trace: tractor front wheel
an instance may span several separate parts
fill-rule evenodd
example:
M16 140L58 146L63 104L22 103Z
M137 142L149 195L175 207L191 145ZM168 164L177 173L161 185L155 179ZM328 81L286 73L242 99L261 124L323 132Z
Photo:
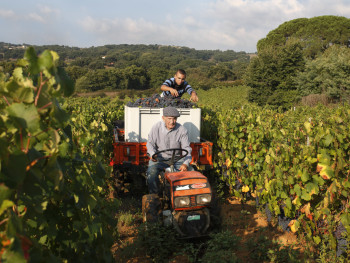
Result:
M158 195L156 194L147 194L142 197L142 208L143 222L151 223L155 223L159 222L160 215L161 211L161 203Z

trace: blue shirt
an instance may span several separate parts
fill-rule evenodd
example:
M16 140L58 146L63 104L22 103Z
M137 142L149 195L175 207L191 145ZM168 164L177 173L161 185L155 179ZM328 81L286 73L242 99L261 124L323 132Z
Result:
M190 96L193 90L192 87L189 85L187 81L184 81L181 85L177 85L174 77L171 78L166 80L162 85L164 85L173 88L177 90L179 95L178 97L181 97L186 91ZM163 91L162 95L163 94L165 96L170 96L171 94L171 92L169 91Z

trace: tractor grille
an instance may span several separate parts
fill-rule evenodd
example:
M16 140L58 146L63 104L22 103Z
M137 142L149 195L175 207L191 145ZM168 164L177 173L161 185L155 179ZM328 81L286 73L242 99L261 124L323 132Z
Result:
M190 199L190 206L193 207L197 205L196 202L196 197L195 196L191 196Z

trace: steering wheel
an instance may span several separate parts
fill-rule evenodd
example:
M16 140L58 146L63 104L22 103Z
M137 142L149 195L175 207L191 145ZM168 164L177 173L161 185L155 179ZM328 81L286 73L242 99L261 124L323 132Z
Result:
M182 158L187 156L189 152L185 149L179 148L169 148L171 149L166 149L159 151L156 152L152 155L152 159L156 159L155 156L161 153L169 151L172 151L172 156L171 158L162 160L161 162L165 163L169 165L173 165L174 164ZM175 155L176 151L181 151L181 155L179 156L177 156ZM185 152L183 155L182 152Z

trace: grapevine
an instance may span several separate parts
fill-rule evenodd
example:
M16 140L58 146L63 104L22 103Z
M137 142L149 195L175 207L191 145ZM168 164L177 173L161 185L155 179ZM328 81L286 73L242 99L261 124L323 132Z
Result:
M114 261L110 250L116 234L114 230L116 223L114 216L116 209L116 202L106 198L108 192L106 182L111 172L104 157L104 143L100 123L94 122L81 126L75 117L63 109L65 98L73 93L74 89L73 83L62 69L58 67L58 54L47 50L38 56L33 48L29 48L9 79L2 74L0 78L1 94L4 103L0 104L0 181L0 236L1 240L0 249L1 261L8 262L61 262Z

